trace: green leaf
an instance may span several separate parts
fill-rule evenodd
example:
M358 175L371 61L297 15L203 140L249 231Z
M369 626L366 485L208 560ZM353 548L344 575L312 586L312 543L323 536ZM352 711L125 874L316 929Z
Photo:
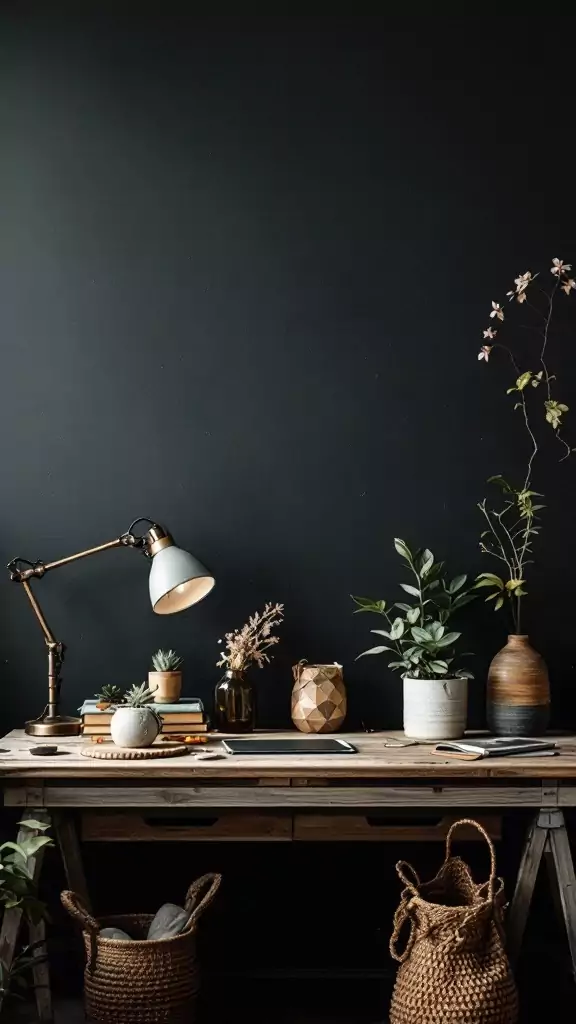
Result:
M458 669L455 673L456 677L470 679L474 679L474 675L470 670L464 669Z
M450 594L454 594L461 589L466 582L467 578L467 574L461 574L454 578L450 583L448 589Z
M422 555L420 560L420 564L419 575L422 577L428 574L432 568L434 564L434 558L433 554L429 549L425 549Z
M501 474L490 476L487 480L488 483L492 483L500 486L505 493L514 493L514 490Z
M50 828L50 825L39 821L35 819L25 819L18 822L18 824L28 828L43 831L45 831Z
M445 634L441 639L437 641L437 647L442 647L449 646L453 644L460 638L461 634L460 632L450 632Z
M400 618L396 618L393 623L390 632L390 638L393 640L398 640L403 635L404 631L404 621Z
M528 371L530 370L524 372L517 378L516 383L516 387L520 392L528 385L533 375L532 371Z
M395 602L392 607L396 608L405 612L406 613L411 612L412 606L406 603L402 602Z
M19 845L23 856L27 859L32 856L43 847L52 843L51 837L43 836L33 836L28 839L23 840Z
M413 626L411 629L411 633L414 639L419 643L428 643L433 642L433 638L429 632L425 629L419 626Z
M390 632L382 629L372 629L371 632L377 634L381 635L389 639L392 639Z
M430 670L437 674L446 674L448 670L448 667L445 662L437 661L431 661L429 665Z
M387 663L389 668L395 670L402 668L408 669L410 666L408 662L404 661L395 661Z
M443 636L445 632L445 626L441 623L436 621L431 624L428 628L428 630L432 636L435 641L440 640Z
M358 606L354 611L354 613L363 612L369 612L379 614L384 614L386 607L386 602L382 600L374 601L373 599L358 597L350 595L352 599Z
M460 594L454 601L452 605L452 609L456 610L477 599L479 595L473 594Z
M397 552L400 556L404 558L412 565L413 561L412 554L408 546L402 539L398 538L394 538L394 545Z
M415 587L409 584L401 583L400 586L405 592L417 598L420 598L420 591Z
M525 583L525 580L517 580L513 579L507 581L505 585L507 590L510 592L514 592Z
M478 575L475 583L473 589L478 589L487 586L496 586L503 590L505 585L502 579L493 573L486 572Z
M368 655L380 654L390 649L389 647L383 646L378 646L373 648L372 648L361 653L355 660L357 660L361 657Z
M503 606L504 600L503 596L499 595L497 599L494 607L496 612L497 611Z
M486 603L491 600L495 599L501 596L501 592L500 591L496 591L486 597L485 602Z
M408 622L413 625L417 622L420 616L420 609L416 607L413 607L408 610L406 617Z

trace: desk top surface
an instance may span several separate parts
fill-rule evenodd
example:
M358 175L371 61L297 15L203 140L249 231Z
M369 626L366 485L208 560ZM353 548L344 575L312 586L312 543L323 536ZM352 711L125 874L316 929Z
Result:
M338 733L339 738L350 740L357 748L359 753L346 755L228 756L220 760L197 761L198 748L192 748L190 755L158 760L94 760L81 755L81 749L87 742L83 737L63 738L58 745L61 753L51 757L38 757L30 754L30 748L39 741L27 736L22 730L16 730L0 739L0 779L76 779L81 780L118 778L138 780L163 778L198 780L269 779L282 780L299 779L424 779L428 778L459 779L572 779L576 778L576 735L554 737L559 753L555 756L533 756L490 758L476 761L459 761L436 755L429 744L395 745L406 742L402 732L378 733ZM295 737L294 731L256 733L262 737ZM221 751L220 737L214 736L202 750Z

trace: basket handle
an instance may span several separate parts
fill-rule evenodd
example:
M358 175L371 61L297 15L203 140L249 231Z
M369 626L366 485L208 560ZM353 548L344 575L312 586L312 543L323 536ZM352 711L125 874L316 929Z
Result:
M397 873L400 879L404 884L414 895L418 895L418 887L420 887L421 883L420 879L415 869L407 861L399 861L396 865ZM413 878L407 877L406 872L408 871Z
M487 843L490 855L490 876L487 885L488 898L491 902L494 898L496 875L496 858L494 845L486 830L479 823L472 819L465 818L453 823L448 832L446 840L446 851L445 860L447 861L451 855L451 846L453 835L456 829L464 825L473 827L479 831Z
M88 912L77 894L70 890L66 890L61 893L61 902L70 915L78 921L84 930L91 934L96 935L99 933L99 926L97 922Z
M195 924L214 899L221 883L222 875L215 873L207 873L195 881L190 887L186 895L185 906L185 910L192 910L187 927L188 928ZM197 902L199 895L207 889L201 899Z

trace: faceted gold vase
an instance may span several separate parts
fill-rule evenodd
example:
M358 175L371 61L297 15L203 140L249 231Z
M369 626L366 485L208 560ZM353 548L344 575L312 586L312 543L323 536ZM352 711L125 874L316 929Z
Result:
M328 733L336 731L341 727L345 719L347 707L347 701L341 666L336 664L320 665L308 665L302 661L293 667L294 683L291 704L291 712L293 723L303 733Z

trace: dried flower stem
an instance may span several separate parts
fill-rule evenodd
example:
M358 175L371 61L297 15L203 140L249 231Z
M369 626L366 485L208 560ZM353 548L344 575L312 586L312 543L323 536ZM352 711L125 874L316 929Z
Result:
M284 604L274 604L267 602L263 611L254 613L241 628L225 634L225 651L221 651L221 656L216 665L220 667L226 666L230 671L243 671L255 662L261 668L270 661L269 649L279 642L279 637L271 635L273 629L280 625L283 619L284 611Z

